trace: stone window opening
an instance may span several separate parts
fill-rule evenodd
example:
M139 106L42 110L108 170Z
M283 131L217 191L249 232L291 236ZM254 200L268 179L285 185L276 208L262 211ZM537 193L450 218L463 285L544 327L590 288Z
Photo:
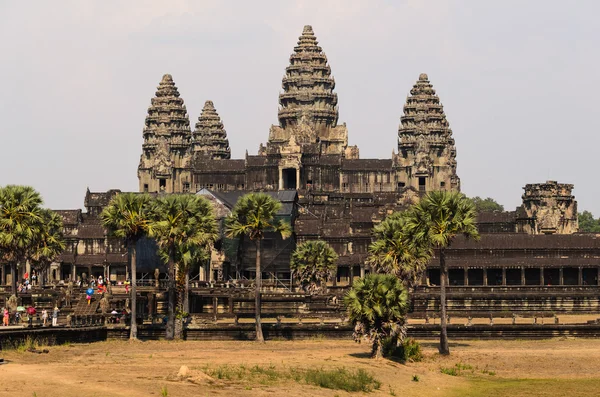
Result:
M189 193L190 191L190 183L188 182L184 182L183 185L183 192L185 193Z
M143 187L143 191L147 193L149 190L149 186L148 184L144 184Z
M166 187L166 180L164 179L159 179L159 190L161 191L165 191Z
M444 188L445 186L445 182L443 181L440 182L440 187Z
M425 192L426 190L426 178L424 177L420 177L418 178L419 190L421 192Z

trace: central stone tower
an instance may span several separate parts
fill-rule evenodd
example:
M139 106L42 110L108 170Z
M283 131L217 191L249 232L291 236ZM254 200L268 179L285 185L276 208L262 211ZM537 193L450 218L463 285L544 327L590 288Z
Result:
M327 58L316 40L312 26L305 26L293 53L290 57L290 64L286 69L286 73L282 81L283 92L279 96L280 107L278 112L279 126L271 126L267 147L267 151L281 150L288 146L301 145L316 146L321 154L344 154L348 145L348 132L345 124L338 126L338 97L334 92L335 84Z

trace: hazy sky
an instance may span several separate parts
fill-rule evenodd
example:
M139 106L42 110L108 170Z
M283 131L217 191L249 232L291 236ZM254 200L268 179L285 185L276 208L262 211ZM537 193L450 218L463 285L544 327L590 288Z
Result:
M57 209L82 207L86 186L95 192L110 189L137 190L137 167L141 151L143 122L150 102L163 73L171 73L187 106L193 126L206 99L213 100L227 130L234 159L256 153L260 142L266 142L270 125L277 123L278 96L286 65L304 25L311 24L330 62L339 98L340 121L348 124L350 143L359 145L361 158L389 158L397 143L397 131L405 99L420 73L427 72L442 101L456 140L458 171L465 194L493 197L510 210L520 204L523 185L551 180L573 183L580 208L600 214L598 166L600 87L600 1L395 1L391 0L285 1L162 1L0 1L0 121L0 184L30 184L42 193L48 206Z

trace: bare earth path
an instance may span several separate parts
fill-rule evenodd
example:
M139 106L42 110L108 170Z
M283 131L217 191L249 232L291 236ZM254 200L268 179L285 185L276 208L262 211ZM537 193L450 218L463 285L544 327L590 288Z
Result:
M6 351L2 354L11 363L0 366L0 396L50 397L160 396L164 387L170 396L344 396L365 394L326 389L291 380L265 380L259 377L220 379L214 374L215 369L259 366L288 374L308 368L364 368L381 382L381 388L366 395L431 396L577 396L600 395L600 340L573 339L540 341L462 341L451 345L452 353L450 357L437 356L435 342L423 341L425 361L404 365L386 360L375 361L368 358L369 347L348 341L317 340L305 341L271 341L264 344L249 342L144 342L132 343L119 341L77 345L50 347L48 354L35 354L27 352ZM440 368L457 368L457 362L461 369L459 377L441 373ZM180 367L185 365L190 369L184 378L177 376ZM420 377L418 382L412 381L413 375Z

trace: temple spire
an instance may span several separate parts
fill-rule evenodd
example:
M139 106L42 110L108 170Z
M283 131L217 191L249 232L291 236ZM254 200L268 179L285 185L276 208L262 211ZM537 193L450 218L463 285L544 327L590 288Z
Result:
M401 118L401 124L398 131L398 148L402 163L413 177L419 177L419 189L424 190L460 190L460 181L456 173L456 152L454 139L441 103L427 75L422 72L411 90L404 107L404 114Z
M189 185L189 181L183 181L182 177L185 169L191 164L191 130L186 108L171 75L166 73L162 78L148 110L143 133L144 138L138 171L140 186L140 191L158 192L157 191L170 193L183 191L184 183Z
M290 64L286 69L286 73L282 82L283 93L279 95L280 108L278 113L280 126L284 128L302 123L315 126L319 124L328 127L335 127L338 121L337 96L333 91L335 84L330 67L327 63L327 58L318 43L311 26L305 26L292 55L290 57Z
M204 152L210 154L213 159L228 159L231 157L229 143L225 129L212 101L206 101L193 133L193 150L196 152Z

